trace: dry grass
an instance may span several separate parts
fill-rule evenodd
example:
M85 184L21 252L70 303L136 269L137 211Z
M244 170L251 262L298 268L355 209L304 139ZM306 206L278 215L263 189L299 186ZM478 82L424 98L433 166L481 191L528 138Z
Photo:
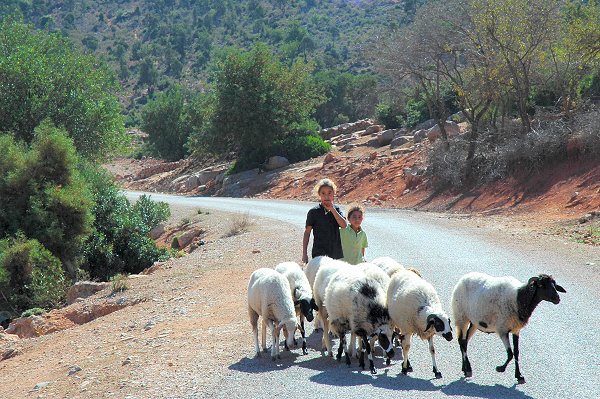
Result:
M238 235L243 233L249 231L249 229L254 223L251 221L248 213L243 213L245 214L235 216L231 223L227 229L223 237L230 237Z

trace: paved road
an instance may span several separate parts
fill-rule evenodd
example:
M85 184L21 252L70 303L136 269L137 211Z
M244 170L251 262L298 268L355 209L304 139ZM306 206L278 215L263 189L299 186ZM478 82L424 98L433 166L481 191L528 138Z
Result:
M497 373L494 367L504 361L506 353L498 336L476 333L469 346L474 377L467 379L462 377L459 348L456 340L449 343L442 339L436 340L438 366L443 375L442 379L434 380L426 343L414 338L410 361L415 371L408 376L401 375L399 360L386 369L381 358L376 358L377 376L359 370L356 362L349 368L313 350L306 356L300 356L297 350L283 355L280 361L273 363L267 355L255 360L250 349L247 357L234 361L222 384L210 392L196 393L188 397L237 398L309 397L314 398L384 398L400 396L404 398L600 398L600 249L566 242L552 237L531 238L519 233L486 228L442 215L396 210L373 210L368 211L363 226L369 237L368 257L391 256L410 266L416 266L436 288L446 310L450 312L449 299L452 288L462 274L474 270L496 275L512 275L523 281L542 272L551 274L567 290L558 306L545 302L539 305L521 336L521 370L527 381L525 385L515 385L513 362L504 373ZM152 194L153 199L199 208L247 213L251 215L270 218L303 227L306 213L311 204L291 201L272 201L249 199L178 197ZM308 346L317 349L321 333L311 333ZM128 193L129 198L135 198L140 193ZM292 259L300 256L300 247Z

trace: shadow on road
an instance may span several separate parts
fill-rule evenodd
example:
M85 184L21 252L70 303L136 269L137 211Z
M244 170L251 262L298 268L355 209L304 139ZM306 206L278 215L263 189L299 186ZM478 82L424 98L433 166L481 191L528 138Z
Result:
M532 397L516 389L516 384L512 387L508 387L497 384L493 386L480 385L467 380L463 377L444 386L440 390L448 396L465 396L481 398L508 398L506 399L515 398L527 399Z

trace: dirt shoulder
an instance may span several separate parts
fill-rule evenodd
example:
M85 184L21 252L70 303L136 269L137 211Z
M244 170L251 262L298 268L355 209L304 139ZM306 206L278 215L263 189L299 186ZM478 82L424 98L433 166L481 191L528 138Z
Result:
M225 238L223 234L239 216L220 213L204 213L201 222L210 233L205 238L206 244L187 256L164 263L153 274L132 276L128 280L128 290L113 294L110 288L60 311L64 313L76 306L90 308L108 301L132 304L85 324L36 338L16 340L13 335L0 334L0 353L11 357L0 362L0 374L3 382L0 386L0 395L8 397L81 398L171 398L195 392L202 398L203 387L216 383L227 371L227 365L251 352L252 345L245 306L245 294L248 277L258 267L272 267L278 262L290 260L290 248L300 248L301 229L260 219L250 219L247 232ZM198 212L181 209L175 211L173 220L191 217Z

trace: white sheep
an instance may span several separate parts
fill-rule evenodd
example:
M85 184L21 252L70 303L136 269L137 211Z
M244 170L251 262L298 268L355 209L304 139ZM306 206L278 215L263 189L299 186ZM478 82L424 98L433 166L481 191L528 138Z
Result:
M392 258L387 256L381 256L383 257L378 257L369 262L379 267L391 277L396 271L401 270L406 270L402 265Z
M318 256L313 258L306 264L305 271L306 276L309 282L310 287L314 292L314 284L315 278L319 268L324 261L326 262L328 261L324 259L333 259L326 256ZM314 319L314 330L323 329L323 323L317 312Z
M497 333L505 346L508 358L504 364L496 367L497 372L504 372L513 355L509 340L509 333L512 333L515 364L515 377L519 384L525 383L525 379L521 374L519 368L519 334L521 329L525 327L532 313L539 303L544 300L557 304L561 301L558 292L566 293L565 289L556 283L552 276L544 274L529 279L527 283L522 283L512 276L494 277L483 273L471 272L461 277L454 289L452 295L452 304L458 340L462 355L462 370L467 378L472 376L472 369L467 354L467 347L469 339L479 330L488 333Z
M313 290L313 295L316 305L319 309L318 313L318 317L321 321L323 327L322 346L322 351L327 350L328 356L333 356L331 342L329 336L328 312L324 302L327 287L333 275L340 270L354 268L354 266L341 260L337 260L327 257L317 257L312 260L317 259L318 269L314 279Z
M302 349L304 354L308 353L306 346L304 319L305 318L311 323L314 317L313 310L319 310L313 298L312 289L307 278L300 265L294 262L284 262L276 265L275 270L288 279L296 311L296 315L299 321L300 330L302 338Z
M402 341L403 358L402 373L406 374L412 370L409 360L409 354L412 335L416 335L429 342L429 350L432 358L433 370L436 378L441 378L441 374L437 369L433 339L434 335L441 335L449 342L452 338L450 322L447 314L443 311L439 297L432 285L410 270L398 271L392 275L387 294L387 304L392 321L400 330L404 337Z
M328 313L331 331L340 338L340 345L336 359L341 360L342 352L345 351L346 363L350 364L349 348L346 347L346 333L350 332L354 333L361 338L363 349L360 354L359 365L365 369L364 353L366 349L372 375L376 373L369 341L369 336L376 335L389 358L394 357L390 316L385 305L385 292L378 281L368 276L364 271L357 267L350 267L336 272L331 278L326 290L324 305Z
M272 269L266 268L261 268L253 272L250 278L248 286L248 310L255 342L255 349L258 357L260 354L260 350L258 340L258 326L257 324L259 316L262 318L262 347L266 352L266 325L268 324L271 330L272 338L272 342L271 355L272 359L279 358L279 333L282 328L287 331L288 336L286 344L290 347L293 343L293 338L296 326L296 319L294 305L290 291L288 280L281 274Z

